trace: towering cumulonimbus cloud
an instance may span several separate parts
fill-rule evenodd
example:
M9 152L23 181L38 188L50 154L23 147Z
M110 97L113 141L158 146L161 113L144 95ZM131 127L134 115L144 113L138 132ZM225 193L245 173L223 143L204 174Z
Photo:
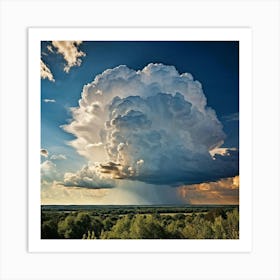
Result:
M218 150L226 137L214 110L207 106L207 102L201 84L193 79L192 75L188 73L179 74L175 67L161 64L150 64L138 72L123 65L105 71L96 77L92 83L84 86L81 99L78 107L72 109L73 120L62 128L66 131L73 134L77 138L70 143L78 153L89 160L89 168L83 168L83 177L79 176L82 172L67 174L67 186L71 186L71 178L76 178L72 185L83 185L83 178L87 178L86 187L96 188L96 178L105 180L112 179L123 179L136 180L151 184L176 186L184 184L193 184L208 181L213 181L223 178L238 175L238 151L233 148L222 154L213 154L212 150ZM90 170L89 174L85 174L86 170Z

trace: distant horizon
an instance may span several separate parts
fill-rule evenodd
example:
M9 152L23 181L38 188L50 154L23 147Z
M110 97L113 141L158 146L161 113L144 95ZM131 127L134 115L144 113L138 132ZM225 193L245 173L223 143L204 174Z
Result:
M105 206L103 207L110 206L156 206L176 206L180 207L181 206L239 206L239 204L200 204L185 204L181 203L183 204L41 204L41 206Z

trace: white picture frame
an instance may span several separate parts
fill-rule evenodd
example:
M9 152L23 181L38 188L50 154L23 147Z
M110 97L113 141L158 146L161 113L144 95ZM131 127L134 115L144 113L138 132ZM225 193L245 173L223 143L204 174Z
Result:
M29 28L28 32L29 42L29 66L28 70L29 84L29 108L34 108L29 113L29 229L28 246L30 252L249 252L251 248L251 218L252 154L252 150L247 148L252 141L252 115L251 111L252 103L251 76L252 67L251 58L252 49L251 44L251 30L247 28L186 28L180 27L166 28L119 28ZM41 101L38 93L41 89L39 75L39 67L41 56L41 41L62 40L93 41L118 41L120 37L122 41L239 41L239 67L240 75L239 84L240 116L239 120L240 132L240 187L239 191L240 203L239 209L240 221L240 236L238 240L118 240L93 240L85 242L85 240L47 240L41 239L40 227L41 223L40 216L40 187L40 157L39 153L41 141L40 135L41 127L40 107Z

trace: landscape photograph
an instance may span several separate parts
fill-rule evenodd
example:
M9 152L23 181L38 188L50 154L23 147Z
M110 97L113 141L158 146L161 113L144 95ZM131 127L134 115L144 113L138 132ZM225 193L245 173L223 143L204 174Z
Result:
M239 41L41 41L40 73L41 77L41 167L40 197L41 201L41 239L239 239L239 47Z

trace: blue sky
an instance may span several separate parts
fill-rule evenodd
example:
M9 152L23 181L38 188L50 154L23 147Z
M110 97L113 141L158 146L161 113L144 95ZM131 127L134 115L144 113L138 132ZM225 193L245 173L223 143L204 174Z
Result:
M108 69L112 69L120 65L124 65L135 71L140 71L150 63L157 63L174 66L179 74L190 73L194 79L201 82L203 93L207 100L207 106L215 110L218 119L223 126L224 142L219 148L228 148L239 149L239 123L238 119L239 105L239 47L238 42L221 42L217 41L203 42L192 42L188 41L182 42L148 42L142 41L126 42L93 42L95 41L63 44L43 41L41 45L41 59L51 73L55 82L44 76L41 80L41 148L48 150L48 157L42 155L42 164L46 161L54 163L57 176L52 179L61 181L66 172L78 172L90 159L82 155L80 150L70 145L69 141L79 138L78 131L77 135L66 132L61 126L69 124L74 120L70 107L79 107L79 101L85 85L92 83L96 76ZM64 160L51 160L52 155L66 155ZM134 179L138 182L143 177L139 176ZM144 179L143 184L151 183ZM92 133L95 133L93 128Z

